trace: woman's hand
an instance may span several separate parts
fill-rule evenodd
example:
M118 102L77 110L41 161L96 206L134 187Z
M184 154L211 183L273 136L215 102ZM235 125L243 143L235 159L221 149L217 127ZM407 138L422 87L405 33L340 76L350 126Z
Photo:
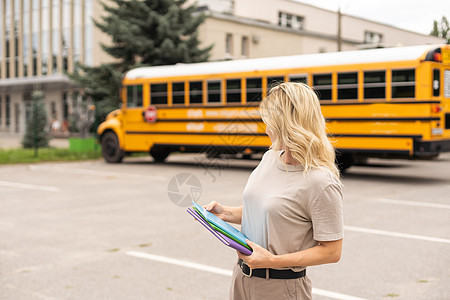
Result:
M227 222L238 224L242 223L241 222L242 214L242 206L238 207L232 207L224 206L214 201L204 206L204 208L208 211L212 213L221 219Z
M224 206L215 201L213 201L203 207L208 211L212 213L221 219L225 221L227 221L227 214L229 214L229 212L227 212Z
M237 251L238 256L252 269L263 268L272 268L272 263L276 255L271 254L269 251L257 244L246 239L247 244L251 247L253 251L251 255L248 256Z

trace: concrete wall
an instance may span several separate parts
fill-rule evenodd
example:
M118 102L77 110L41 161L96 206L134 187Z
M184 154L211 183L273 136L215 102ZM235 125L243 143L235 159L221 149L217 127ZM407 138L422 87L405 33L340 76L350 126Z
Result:
M92 36L93 40L92 44L93 46L92 52L93 60L93 66L97 66L103 63L109 63L114 61L115 59L103 51L101 44L111 44L112 41L111 38L99 29L93 24L93 32ZM102 16L106 14L103 9L98 0L93 0L93 19L100 22ZM107 1L104 1L110 5L112 4Z

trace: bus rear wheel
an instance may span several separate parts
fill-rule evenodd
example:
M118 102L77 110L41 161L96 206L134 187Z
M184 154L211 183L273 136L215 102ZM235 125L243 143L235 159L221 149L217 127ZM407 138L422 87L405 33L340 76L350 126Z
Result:
M170 150L165 148L156 147L152 147L150 151L150 154L153 158L155 162L164 162L166 158L170 155Z
M336 155L336 163L341 174L343 173L354 164L354 158L352 154L350 153L345 153L337 152Z
M120 147L117 135L113 132L109 131L105 133L104 133L101 140L102 150L102 155L107 162L112 163L120 163L124 157L125 153Z

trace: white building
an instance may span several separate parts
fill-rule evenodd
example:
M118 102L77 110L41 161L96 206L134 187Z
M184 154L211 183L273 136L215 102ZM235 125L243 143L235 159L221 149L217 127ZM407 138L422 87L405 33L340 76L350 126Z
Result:
M208 17L200 30L200 38L205 45L214 44L211 60L249 58L325 52L343 51L379 47L388 47L443 43L441 39L353 16L347 15L291 0L191 0L191 4L195 2L205 10Z

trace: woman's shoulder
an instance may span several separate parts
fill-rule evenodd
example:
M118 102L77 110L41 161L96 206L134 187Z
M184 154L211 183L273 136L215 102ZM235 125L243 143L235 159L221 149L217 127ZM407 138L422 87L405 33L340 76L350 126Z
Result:
M319 167L321 168L311 168L309 172L308 173L308 178L311 182L311 184L322 189L326 188L328 186L333 185L337 187L342 188L342 186L340 182L334 175L330 170L324 167Z
M269 159L271 160L276 158L277 152L272 149L270 149L266 151L263 155L261 159L262 160L260 161Z

